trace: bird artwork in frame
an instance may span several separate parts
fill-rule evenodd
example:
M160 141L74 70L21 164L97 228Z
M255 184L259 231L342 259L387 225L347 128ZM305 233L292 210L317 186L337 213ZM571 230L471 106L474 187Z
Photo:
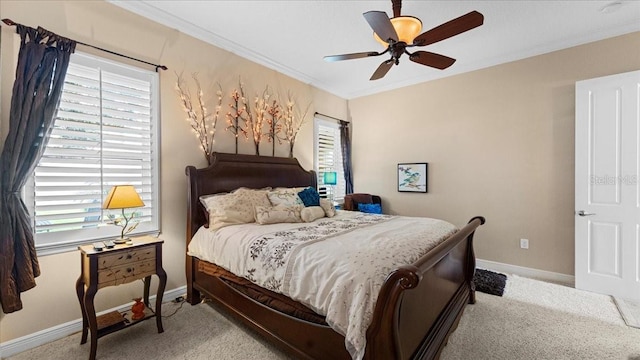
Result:
M398 165L398 192L414 192L427 193L427 187L428 163L402 163Z

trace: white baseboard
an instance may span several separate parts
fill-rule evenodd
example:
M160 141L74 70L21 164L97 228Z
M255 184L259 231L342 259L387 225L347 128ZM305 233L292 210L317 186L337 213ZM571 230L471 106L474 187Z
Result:
M575 281L575 276L553 272L531 268L508 264L485 260L477 259L476 262L476 267L503 273L508 273L516 275L535 279L569 286L574 287Z
M5 358L36 347L68 336L82 330L82 318L65 323L5 342L0 344L0 359ZM186 285L178 288L164 292L163 299L169 301L186 294ZM106 310L97 314L99 315L113 311L123 311L129 309L132 304L128 303L117 307ZM156 295L150 296L150 301L155 299Z

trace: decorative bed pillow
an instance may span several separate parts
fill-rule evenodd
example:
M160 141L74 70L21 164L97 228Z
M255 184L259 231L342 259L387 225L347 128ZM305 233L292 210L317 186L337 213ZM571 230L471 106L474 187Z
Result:
M301 211L301 217L304 222L311 222L317 219L322 218L325 216L325 212L322 207L318 206L310 206L303 208Z
M235 224L239 224L253 222L253 207L250 201L245 199L243 200L239 194L231 193L232 194L227 194L210 197L205 200L207 210L209 214L209 230L216 230L223 227Z
M228 194L229 193L216 193L218 194L214 194L204 195L200 196L199 199L202 205L207 209L207 199L214 198L212 197L220 196Z
M200 203L204 211L205 218L206 222L204 225L205 228L209 228L210 224L210 215L207 203L208 203L209 199L210 199L217 196L227 195L229 193L219 193L215 194L203 195L199 197Z
M378 214L382 214L381 204L365 204L362 203L358 204L358 209L360 212Z
M218 194L201 198L205 205L209 216L209 230L215 230L227 226L237 224L250 223L255 221L255 210L256 206L271 206L266 195L268 190L257 190L245 188L240 188L229 194Z
M319 203L321 208L323 209L326 216L330 218L336 215L336 210L331 201L327 199L320 199Z
M304 208L304 205L296 205L288 207L256 206L256 216L255 221L260 224L292 223L302 222L301 212Z
M305 188L276 188L276 189L269 191L267 195L271 205L275 207L278 206L289 207L299 205L304 205L304 204L298 195L298 193Z
M298 193L299 198L300 198L305 206L306 207L314 206L319 206L319 203L320 197L318 193L315 188L311 187L308 187Z
M272 206L267 196L267 194L272 188L258 189L240 188L232 192L240 195L244 199L248 200L251 204L252 214L252 219L255 219L255 208L258 206Z

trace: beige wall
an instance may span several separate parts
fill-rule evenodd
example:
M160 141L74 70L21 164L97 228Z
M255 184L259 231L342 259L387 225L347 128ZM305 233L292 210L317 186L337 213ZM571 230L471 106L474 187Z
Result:
M238 75L242 77L251 93L262 90L265 85L299 94L300 103L313 102L312 110L353 121L353 156L356 190L380 194L384 199L384 207L393 213L440 217L461 225L474 215L486 215L488 223L478 231L476 246L479 258L569 274L573 274L573 210L574 82L579 80L640 69L640 33L633 34L385 93L349 101L349 115L346 101L180 33L100 1L4 1L0 2L0 15L31 26L41 26L65 36L169 66L169 71L161 73L162 157L161 179L162 237L165 241L164 265L169 277L167 290L184 285L185 182L184 167L189 164L204 166L205 162L174 93L175 72L198 72L205 87L219 81L227 92L236 86ZM74 287L80 268L78 252L40 257L42 274L36 288L23 294L24 310L0 317L0 343L80 318ZM3 26L0 62L1 134L6 135L10 95L15 64L17 39L12 28ZM429 194L397 193L396 188L396 163L429 161ZM101 290L96 298L96 307L101 310L120 305L137 295L141 286L135 283ZM310 120L302 129L296 147L296 155L305 167L311 168L313 160L313 126ZM233 152L233 142L220 123L216 150ZM520 237L530 238L530 250L518 249ZM251 144L243 143L241 153L252 153Z
M437 217L462 225L474 215L484 215L488 222L478 231L475 244L477 258L567 274L574 274L574 85L576 81L640 69L640 32L626 35L464 74L349 101L350 116L353 122L353 155L355 191L379 194L387 211L398 214ZM396 164L403 162L429 162L429 193L425 194L397 192ZM519 238L529 238L530 250L519 249Z
M184 170L186 165L204 166L206 162L199 149L197 140L191 132L174 90L175 72L184 72L187 77L193 72L198 72L202 85L208 88L219 82L227 93L237 86L238 77L241 76L249 93L262 92L266 84L284 94L290 90L304 106L311 101L310 116L316 111L342 118L347 117L347 101L339 98L210 45L101 1L0 1L0 15L33 27L40 26L67 37L168 66L169 70L161 73L161 173L162 237L165 241L163 257L164 267L168 274L168 291L185 285L184 267L186 204L186 181ZM4 342L82 317L73 288L80 271L78 251L63 254L39 257L42 274L37 280L38 287L23 294L24 309L18 312L2 316L0 326L0 342ZM11 91L17 55L16 48L18 43L14 28L2 26L1 76L2 122L0 126L6 136ZM127 303L141 291L141 283L136 283L100 290L95 298L98 311ZM304 167L311 168L313 164L313 122L310 118L299 133L295 153ZM234 152L234 143L230 134L224 132L224 119L220 119L216 140L216 151ZM252 144L242 141L240 153L253 153ZM276 150L282 156L288 155L288 148L284 145ZM263 153L270 153L270 146L264 146ZM90 52L85 47L79 46L77 50Z

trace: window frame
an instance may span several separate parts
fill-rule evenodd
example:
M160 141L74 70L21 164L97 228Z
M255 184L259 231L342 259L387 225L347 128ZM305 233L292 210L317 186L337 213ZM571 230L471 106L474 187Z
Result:
M71 57L70 63L100 69L111 73L136 79L143 79L150 82L150 115L151 187L151 200L153 204L151 208L151 221L143 223L129 235L134 236L159 234L161 230L160 189L160 137L161 133L160 104L160 88L159 73L81 52L75 52ZM29 211L31 217L35 246L38 255L48 255L76 250L79 245L113 239L120 236L122 228L118 226L105 224L90 228L46 233L36 233L35 214L35 167L22 191L23 199ZM106 192L102 196L106 196ZM106 210L102 213L106 214Z
M322 189L324 186L323 177L324 171L321 171L319 162L320 152L319 139L320 131L320 127L331 128L334 130L334 159L340 159L330 166L337 174L337 185L329 185L333 187L333 203L340 204L344 201L344 197L346 194L346 183L344 177L344 171L341 146L340 129L340 125L334 121L329 121L315 116L314 121L314 169L317 175L317 182L318 190L321 196L327 193Z

